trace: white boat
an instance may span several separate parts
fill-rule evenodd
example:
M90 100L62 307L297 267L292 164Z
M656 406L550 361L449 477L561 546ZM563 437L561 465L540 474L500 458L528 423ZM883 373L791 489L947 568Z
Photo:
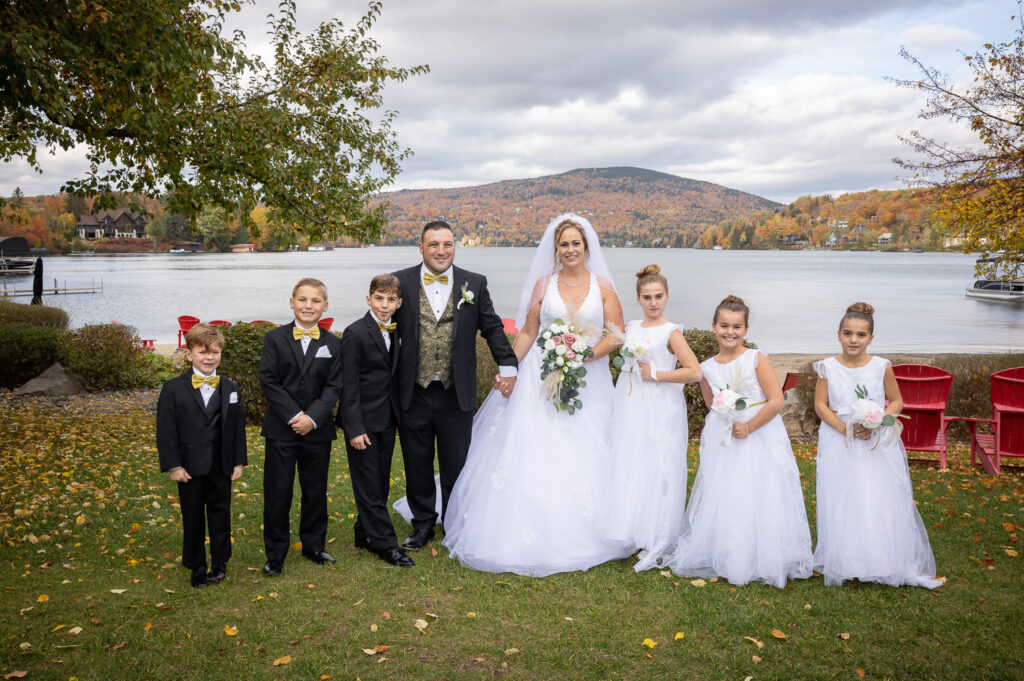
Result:
M1024 278L1020 277L1020 266L1013 267L999 262L1002 252L993 256L987 254L978 259L978 263L989 262L997 262L997 267L1001 265L1004 272L1010 276L1003 278L995 278L979 279L975 281L972 287L966 289L965 295L970 298L997 302L1016 303L1024 303ZM999 274L998 270L995 274Z

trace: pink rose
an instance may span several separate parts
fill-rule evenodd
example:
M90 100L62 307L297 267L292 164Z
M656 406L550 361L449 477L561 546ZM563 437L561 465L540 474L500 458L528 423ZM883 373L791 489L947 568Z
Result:
M713 398L712 402L713 406L719 406L723 404L724 398L722 394L718 392Z
M575 334L571 333L565 333L563 337L563 341L568 345L572 345L578 340Z
M556 346L564 343L564 339L562 335L555 335L551 340L555 342Z
M568 360L575 360L576 358L576 353L570 350L565 355Z
M864 418L870 424L875 427L881 423L885 414L880 410L867 413Z

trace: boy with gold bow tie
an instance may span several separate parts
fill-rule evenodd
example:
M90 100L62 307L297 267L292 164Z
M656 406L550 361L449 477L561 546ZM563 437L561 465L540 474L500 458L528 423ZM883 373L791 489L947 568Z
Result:
M228 378L217 374L225 339L217 328L204 324L195 324L186 335L186 357L192 364L192 370L165 383L162 387L157 406L157 442L161 471L166 471L178 487L183 529L182 565L192 570L191 585L196 588L222 581L226 574L226 564L231 554L230 519L231 482L239 478L247 461L245 430L245 409L237 385ZM207 525L209 530L211 558L211 570L207 571L205 543Z
M281 574L290 543L289 518L295 474L297 469L301 493L299 532L304 557L318 564L334 563L335 559L325 551L327 524L327 482L331 445L336 436L333 412L339 398L342 380L340 341L336 336L319 328L318 323L328 307L326 286L318 279L304 278L295 285L289 304L295 316L294 322L269 331L265 336L258 375L268 406L261 433L266 440L264 478L264 538L266 557L263 573L269 577Z

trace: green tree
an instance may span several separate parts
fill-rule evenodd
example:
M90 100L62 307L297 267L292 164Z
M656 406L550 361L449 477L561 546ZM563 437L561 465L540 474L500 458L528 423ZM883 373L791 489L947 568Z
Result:
M243 34L221 35L226 14L240 9L235 0L100 0L79 3L44 0L0 3L0 159L24 158L38 171L37 149L86 145L92 169L86 176L68 182L62 190L81 196L97 196L95 209L116 207L115 191L154 195L170 192L169 211L196 216L207 206L218 206L247 220L246 206L261 204L274 208L274 217L315 239L347 234L367 241L384 231L384 205L370 206L370 196L392 183L409 151L399 147L391 125L396 112L381 110L384 84L428 71L426 66L393 69L379 52L379 44L367 35L381 11L380 1L372 0L365 15L351 29L332 19L304 38L295 30L295 0L284 0L269 21L274 57L268 63L245 52Z
M24 203L24 193L19 187L15 187L14 191L10 200L10 204L15 210L19 210L23 207Z
M1014 17L1017 36L1005 43L984 45L983 51L963 56L973 76L965 88L949 83L947 76L923 64L904 49L900 54L920 70L920 80L895 80L895 84L924 91L928 98L920 117L924 119L942 118L968 125L978 135L979 145L969 148L956 147L914 130L905 140L924 160L894 159L900 166L912 172L911 182L933 188L940 204L932 216L944 232L961 238L963 252L993 251L993 256L976 264L977 274L1012 278L1024 265L1024 17Z
M232 227L231 221L222 208L216 207L207 207L196 217L196 227L202 239L206 245L222 251L226 250L231 243L235 231Z

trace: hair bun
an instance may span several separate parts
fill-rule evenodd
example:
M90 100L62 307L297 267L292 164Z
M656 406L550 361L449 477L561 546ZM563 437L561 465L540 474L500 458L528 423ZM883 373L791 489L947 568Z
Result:
M721 302L721 304L726 304L745 305L743 299L736 296L730 294L725 297Z
M656 264L652 264L644 267L635 274L638 279L643 277L652 276L660 274L661 270L660 266Z
M865 302L856 302L848 307L846 312L851 313L867 315L873 315L875 310L871 305Z

